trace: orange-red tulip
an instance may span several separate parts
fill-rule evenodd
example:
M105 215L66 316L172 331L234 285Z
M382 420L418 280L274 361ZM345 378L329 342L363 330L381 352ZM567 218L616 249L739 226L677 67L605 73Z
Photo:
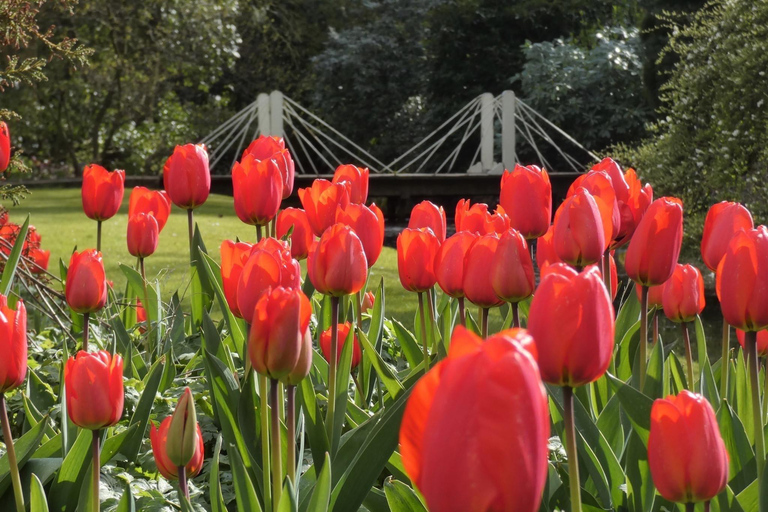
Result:
M354 165L347 164L339 166L335 171L332 182L335 183L347 182L350 198L350 202L357 204L362 204L366 202L368 196L369 178L369 169L354 166Z
M101 221L107 220L116 214L122 203L124 192L125 171L117 170L110 172L98 164L91 164L86 166L83 172L83 180L81 192L83 207L86 216L94 220Z
M435 261L440 250L440 243L430 228L422 228L418 229L406 228L397 237L398 271L401 284L407 290L415 292L423 292L432 288L437 281Z
M137 299L136 308L136 319L137 323L141 324L142 323L146 323L148 319L146 310L143 305L141 301ZM145 333L147 329L145 325L139 328L140 333Z
M182 146L176 146L173 153L167 160L164 166L163 173L164 188L173 204L184 209L195 209L206 201L210 192L211 179L209 167L208 154L204 145L187 144Z
M3 355L0 365L0 393L15 389L23 383L26 375L28 363L27 355L28 351L26 327L27 323L27 314L23 300L19 299L16 305L16 311L7 306L7 297L0 293L0 349Z
M757 351L759 357L764 357L768 355L768 330L761 330L757 332ZM738 329L736 331L737 339L743 350L746 350L745 345L745 331Z
M90 353L80 350L75 357L70 357L65 366L65 384L67 412L71 421L82 429L97 430L116 424L122 416L124 399L123 376L123 360L119 354L113 355L105 351Z
M702 275L695 266L678 264L669 280L664 284L662 302L665 315L674 322L691 322L702 312L705 306L704 285Z
M65 294L68 305L77 313L88 313L100 310L106 304L107 294L106 276L101 253L94 249L87 249L80 253L75 251L70 259L65 286Z
M645 286L659 285L665 282L671 275L677 262L682 244L683 226L683 207L679 199L670 197L663 197L651 203L636 229L629 244L625 259L625 269L630 279Z
M279 239L283 239L292 227L293 230L290 236L291 252L292 257L298 260L305 259L314 240L314 235L305 211L297 208L285 208L278 214L276 224L276 234Z
M27 257L30 261L30 271L34 274L44 274L48 268L50 256L50 250L43 250L34 247L29 250Z
M269 136L261 135L250 144L241 157L244 159L246 155L251 154L258 160L272 159L275 160L282 176L282 199L287 198L293 191L295 172L295 165L289 150L285 147L285 143L282 137Z
M8 126L4 121L0 121L0 172L4 172L7 168L9 164L11 155L11 147L10 132Z
M673 502L693 503L710 500L724 490L728 481L729 467L729 457L718 426L714 411L705 397L684 390L678 395L655 400L651 412L651 423L648 444L648 461L654 485L662 497Z
M548 402L534 357L524 348L531 345L530 336L521 329L507 330L484 341L459 325L452 336L448 357L440 362L416 384L406 406L400 430L401 455L406 472L424 497L429 510L442 512L495 511L533 512L538 510L547 474L549 425ZM514 435L509 434L514 425Z
M253 154L249 153L243 157L241 161L235 163L232 169L232 177L234 197L234 209L239 219L246 224L258 226L264 226L276 217L282 201L283 178L276 160L271 158L257 160Z
M508 302L518 302L527 298L533 293L535 286L535 279L533 265L527 243L523 235L514 229L510 229L501 236L491 262L490 269L490 278L494 292L502 300Z
M150 190L144 187L137 186L133 188L129 200L129 204L128 215L130 219L134 214L142 212L153 215L157 221L160 233L165 226L169 217L171 209L171 203L167 193L163 190L159 191Z
M369 208L363 204L350 203L346 208L337 210L336 222L341 223L350 227L355 232L362 242L368 266L370 269L375 263L379 257L383 247L385 231L383 212L373 203Z
M616 186L617 178L613 178L612 182L617 193L617 201L619 206L621 221L618 235L614 239L611 245L611 249L615 249L623 246L629 242L636 228L653 200L653 190L650 184L642 185L634 170L630 168L625 174L624 177L629 189L629 195L625 199L621 191Z
M435 261L435 271L437 282L444 293L454 298L461 298L465 296L464 289L464 264L465 258L470 247L478 237L477 233L466 231L459 231L450 237L441 245Z
M356 293L362 289L366 282L368 267L363 245L360 239L352 229L344 224L339 223L333 225L324 232L319 241L314 244L310 250L307 265L309 277L316 290L320 293L337 297Z
M252 320L255 305L260 298L270 287L300 288L301 270L298 261L292 258L287 243L269 237L263 239L253 246L247 260L240 273L236 295L237 305L242 316L248 323Z
M477 238L468 250L464 260L463 287L466 298L475 305L485 308L499 306L502 302L497 296L493 288L491 268L499 243L498 235L492 233Z
M337 363L340 361L343 349L350 331L354 327L348 322L338 324L337 341ZM323 357L328 361L330 361L332 328L329 328L320 335L319 343ZM359 364L362 357L362 353L357 335L353 333L353 351L351 365L351 369L356 368Z
M545 269L531 304L527 326L536 343L539 364L543 380L554 385L575 387L595 381L605 373L610 362L614 346L614 312L612 303L597 267L591 266L579 273L563 263L550 265Z
M139 258L145 258L153 254L157 248L159 233L159 225L154 215L141 212L135 214L129 218L127 228L127 240L128 252L133 256Z
M568 264L579 267L583 267L600 261L607 246L605 239L605 229L598 205L593 197L587 190L580 188L576 193L564 201L555 214L553 240L553 246L558 257Z
M651 286L648 289L648 308L663 308L663 296L665 283ZM641 292L641 285L635 283L635 289L638 301L642 301Z
M375 297L374 293L369 291L364 294L362 303L361 308L361 312L364 313L374 308L375 301Z
M279 379L290 374L299 361L312 312L309 300L299 289L278 287L263 294L255 306L249 335L248 352L251 363L256 371L273 379Z
M754 227L752 216L744 206L738 203L724 201L711 206L706 216L701 244L701 253L703 262L710 270L715 271L726 250L731 239L740 229L749 230Z
M312 368L313 360L312 336L310 330L307 329L301 343L300 351L298 361L290 373L279 380L285 385L294 386L298 385L302 380L308 376Z
M350 202L348 182L334 183L321 179L316 179L310 188L299 189L298 194L301 202L315 235L321 236L326 229L335 223L337 208L345 209Z
M245 242L234 242L230 240L225 240L221 245L220 249L221 259L221 272L223 291L230 310L235 317L243 318L238 306L237 295L238 286L242 270L248 260L253 246Z
M567 198L573 196L579 188L583 188L591 194L597 205L601 216L604 233L606 248L618 234L621 222L620 211L611 179L607 172L591 170L588 173L580 175L571 185L567 193Z
M503 208L499 205L493 215L488 210L488 205L483 203L477 203L470 206L470 201L462 198L457 205L455 213L455 224L457 232L462 231L474 232L480 235L495 233L499 234L504 232L510 228L510 221Z
M533 165L523 166L516 164L512 172L505 170L502 176L501 182L500 203L509 219L511 227L517 230L527 239L538 238L546 232L551 222L552 212L552 196L550 179L546 170Z
M425 200L413 207L409 221L408 228L416 229L421 228L430 228L441 243L445 240L446 236L447 224L445 212L442 206L439 207L433 203Z
M155 427L154 423L151 424L150 437L152 450L158 470L166 479L171 480L178 479L178 467L171 462L166 451L166 446L168 442L168 431L171 424L172 416L167 416L160 424L159 428ZM204 457L204 449L202 433L198 423L197 428L197 442L195 451L192 460L185 466L187 478L192 478L199 474L202 468Z
M616 263L613 254L609 254L609 267L611 288L610 293L612 300L615 300L618 292L618 275Z
M548 265L556 263L561 263L562 261L557 254L554 247L554 225L549 227L546 233L537 239L536 244L536 249L535 253L537 264L540 270L543 270Z

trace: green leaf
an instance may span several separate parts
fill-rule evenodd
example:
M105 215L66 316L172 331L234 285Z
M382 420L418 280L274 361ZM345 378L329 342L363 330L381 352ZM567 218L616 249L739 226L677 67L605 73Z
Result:
M19 231L13 247L6 262L0 281L0 294L8 296L10 293L16 271L26 239L30 220L29 213Z
M637 431L631 431L625 456L626 458L625 466L627 469L627 491L630 504L630 510L637 512L649 512L653 510L655 491L651 478L647 455L647 451L644 445L648 441L643 441L637 433ZM629 386L625 386L628 388L635 390Z
M278 506L278 512L298 512L298 503L296 499L294 488L289 479L286 478L282 491L280 500Z
M422 351L413 334L408 331L398 320L392 319L391 321L394 331L404 355L411 368L417 367L423 360L423 356Z
M209 484L211 507L211 512L227 512L226 506L224 502L219 475L219 461L222 442L222 437L218 435L211 464L211 469L209 477Z
M43 419L18 439L14 443L18 468L22 469L25 464L40 445L50 418L46 415ZM4 493L11 484L10 466L7 452L0 459L0 496Z
M362 346L364 357L368 359L375 370L379 378L387 389L387 390L395 400L399 394L404 391L404 388L390 367L384 361L376 349L372 346L367 337L361 330L358 335L359 341Z
M408 486L400 481L394 480L390 477L385 480L384 485L384 489L391 512L427 512L427 510L414 491Z
M72 447L65 457L56 479L52 484L48 495L50 509L55 512L61 512L74 509L77 503L77 499L80 493L81 482L86 472L86 466L90 458L90 453L92 434L90 430L81 430Z
M620 344L625 337L634 326L634 325L640 321L641 305L633 289L628 295L627 299L621 307L618 313L615 324L615 336L614 341L616 345Z
M754 453L746 434L743 424L727 402L723 401L720 408L717 412L718 425L729 456L729 463L730 487L737 493L746 488L756 477L756 471Z
M336 378L336 396L328 398L334 400L334 407L333 430L331 440L331 453L334 454L338 448L338 444L341 434L349 398L349 386L351 367L351 363L354 347L353 339L355 331L354 329L350 329L341 351L341 355L338 364ZM332 421L328 417L326 421Z
M331 493L331 466L330 455L326 451L323 465L318 478L315 484L310 502L306 512L327 512Z
M131 437L124 442L121 448L121 453L130 461L136 460L142 442L146 434L152 409L165 367L174 365L168 363L165 358L161 358L153 364L148 375L144 380L144 388L138 403L129 423L129 425L137 425L137 429L134 432Z
M647 396L653 399L663 397L664 357L664 352L661 339L652 348L649 360L647 366L646 380L642 391Z
M36 475L32 474L30 490L30 512L48 512L48 504L45 495L45 491L42 484Z
M320 407L317 401L314 383L319 381L319 372L314 365L309 376L302 380L297 389L297 397L305 418L306 430L312 455L315 463L324 460L325 453L330 451L330 444L327 436L327 432Z
M647 446L648 437L650 426L651 409L653 401L645 395L611 375L607 374L611 384L618 396L625 413L629 418L634 430L638 435L643 444Z
M134 499L131 491L130 486L126 486L126 487L115 511L116 512L136 512L135 500Z
M230 444L227 451L229 455L233 481L234 485L238 512L261 512L262 508L258 500L254 486L251 480L238 450L235 446Z

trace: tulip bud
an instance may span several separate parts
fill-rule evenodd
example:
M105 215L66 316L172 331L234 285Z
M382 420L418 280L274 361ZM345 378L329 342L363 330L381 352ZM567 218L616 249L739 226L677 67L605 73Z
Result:
M368 267L363 245L360 239L352 229L339 223L328 228L310 250L307 265L309 277L316 290L320 293L337 297L356 293L362 289L366 282Z
M542 270L547 266L556 263L561 263L563 262L556 253L554 246L554 226L550 226L546 233L537 239L535 252L537 264L540 270Z
M624 176L624 182L621 181L613 174L609 173L612 177L612 182L616 191L617 200L619 208L621 221L618 234L615 236L610 248L615 249L623 246L628 243L633 235L636 228L648 207L653 200L653 191L650 184L642 185L634 170L629 168ZM627 184L628 188L628 194L626 197L622 192L623 182ZM618 187L617 183L622 183Z
M286 208L278 213L276 224L276 236L281 239L285 237L291 228L293 228L290 237L291 256L298 260L306 259L308 255L310 247L314 240L314 235L305 211L297 208Z
M171 480L178 479L178 466L174 465L169 458L166 448L169 444L169 431L173 416L168 416L163 420L158 429L151 423L150 440L153 454L159 471L166 479ZM187 478L192 478L199 474L202 468L204 459L204 449L202 433L198 424L196 425L197 435L197 443L194 455L186 466L186 474Z
M369 291L364 294L362 303L361 308L361 313L365 313L373 308L375 303L375 297L374 293Z
M153 191L146 188L138 186L134 187L130 195L128 214L129 218L138 213L152 214L156 219L158 226L158 232L161 232L166 224L170 214L171 208L171 203L167 193L163 190L159 191Z
M242 155L242 160L249 154L253 155L256 160L262 160L271 159L275 160L282 176L282 198L284 199L290 196L294 187L295 165L289 150L285 148L285 143L282 137L261 135L251 143Z
M168 459L174 466L179 467L185 466L192 461L200 444L194 399L191 390L187 387L179 399L168 428L168 439L165 445L166 452Z
M715 271L727 248L729 241L740 229L749 230L753 229L753 220L749 211L742 204L724 201L711 206L706 216L701 244L701 250L702 260L710 270Z
M488 210L488 205L483 203L477 203L470 206L469 200L461 199L457 205L455 215L456 232L465 231L473 232L482 235L494 233L499 234L509 229L510 225L509 219L501 206L497 206L496 212L492 215Z
M241 221L250 225L263 226L270 222L278 213L282 199L283 185L283 179L276 160L270 159L258 160L251 154L247 154L240 162L236 162L232 169L232 176L235 212Z
M68 359L65 368L65 385L67 412L71 421L79 427L90 430L97 430L116 424L122 416L124 400L123 375L123 361L120 355L113 355L105 351L90 353L81 350L75 356Z
M281 382L289 386L297 386L302 380L308 376L312 368L313 349L312 348L312 337L309 329L307 329L302 339L297 363L288 375L280 379Z
M437 281L435 270L435 261L440 248L440 242L429 228L414 229L406 228L397 237L398 271L401 283L406 290L417 292L424 292L431 288Z
M0 360L0 393L14 389L23 383L26 375L28 363L28 349L26 328L27 322L27 315L23 300L18 300L15 311L7 306L7 296L0 294L0 327L3 333L0 337L0 350L4 356Z
M273 238L265 238L254 245L248 258L240 273L238 281L236 296L239 310L246 322L252 319L255 305L264 292L271 287L277 287L296 288L300 287L301 271L298 261L292 258L286 243Z
M122 203L124 192L125 171L117 170L110 172L98 164L91 164L86 166L83 172L83 181L81 191L84 212L86 216L94 220L101 221L107 220L116 214Z
M502 176L501 182L500 203L509 219L510 226L518 231L527 239L533 239L542 236L547 230L551 222L552 210L552 198L551 185L547 171L536 166L521 166L516 164L513 171L505 170Z
M11 156L11 144L9 128L4 121L0 121L0 172L4 172L7 168L9 164Z
M75 251L70 259L65 286L65 294L67 302L71 309L77 313L88 313L100 310L106 304L107 294L106 278L101 253L94 249L89 249L79 253Z
M363 204L350 203L345 209L337 209L336 222L349 226L361 240L366 257L368 268L372 267L378 259L381 253L383 247L385 231L383 212L373 203L369 208Z
M416 229L421 228L430 228L441 243L445 240L447 227L446 217L445 212L442 206L439 207L429 201L423 201L413 207L409 221L408 228Z
M474 242L479 236L473 232L465 231L460 231L446 239L441 246L436 258L434 267L438 284L445 294L455 298L460 298L464 297L464 263L466 255Z
M133 256L139 258L144 258L153 254L157 248L159 233L159 226L157 221L153 215L139 212L129 218L127 229L127 238L128 252Z
M491 269L499 243L499 238L496 234L492 233L477 238L470 247L464 260L463 287L466 298L475 305L485 308L499 306L502 302L497 296L493 287Z
M598 171L592 170L580 176L570 185L566 198L573 196L581 187L591 194L597 205L601 217L604 234L606 249L611 242L618 234L621 222L620 211L616 197L616 193L612 185L611 177L604 171Z
M651 203L636 229L629 244L625 259L625 267L627 274L632 280L645 286L659 285L665 282L671 276L678 259L682 243L683 227L683 210L681 201L677 198L663 197Z
M340 361L343 348L348 338L350 331L355 328L348 322L338 324L337 338L336 342L337 348L337 363ZM319 343L323 357L328 361L330 361L331 348L332 328L329 328L320 335ZM351 369L356 368L359 364L362 357L362 353L359 341L353 330L352 343L353 341L353 352L351 365Z
M678 264L669 280L664 283L662 301L665 315L674 322L691 322L703 311L705 304L703 276L695 266Z
M316 236L321 236L325 230L334 224L338 208L345 209L350 202L348 182L333 183L322 179L316 179L310 188L299 189L298 194L304 210Z
M527 298L533 293L535 286L533 264L526 240L518 231L511 229L501 236L496 250L493 256L489 271L493 289L498 298L507 302L519 302Z
M221 275L224 295L230 310L232 314L239 318L243 318L238 305L238 300L237 293L239 281L242 270L249 258L253 245L245 242L234 242L230 240L225 240L221 245L220 249L221 259Z
M334 173L332 183L336 184L344 182L348 183L349 197L351 203L362 204L366 202L368 194L369 178L369 168L362 168L347 164L339 166Z
M583 267L600 261L607 246L605 235L606 231L598 205L594 198L587 190L580 188L575 194L564 201L555 214L553 242L554 248L559 258L572 266Z
M179 207L185 209L195 209L206 201L210 192L211 177L209 167L208 154L204 145L187 144L183 146L176 146L173 153L167 160L164 166L163 173L164 188L172 202Z

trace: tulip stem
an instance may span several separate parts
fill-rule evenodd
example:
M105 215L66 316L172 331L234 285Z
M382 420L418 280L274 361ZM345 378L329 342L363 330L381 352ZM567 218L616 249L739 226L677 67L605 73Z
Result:
M568 460L569 483L571 502L571 512L581 512L582 508L581 504L579 471L578 464L578 457L576 443L575 424L573 410L574 403L573 388L569 386L563 386L564 410L564 415L566 434L566 449Z
M98 219L97 224L97 251L101 251L102 228L102 221Z
M437 340L435 314L433 307L434 302L433 299L434 293L432 288L427 291L427 300L429 319L430 347L431 346L434 352L437 352Z
M722 345L721 368L721 385L720 396L723 398L727 398L729 374L729 355L730 333L730 325L723 319Z
M646 356L648 336L647 322L648 310L648 292L649 288L645 285L641 285L641 307L639 355L639 388L642 392L644 386L647 368L647 356Z
M273 494L272 505L273 512L277 512L282 492L282 466L279 412L278 403L278 388L279 382L275 379L271 379L270 392L271 418L271 429L272 479Z
M652 319L653 327L653 338L652 343L654 346L658 342L659 336L659 317L657 308L654 308L653 313Z
M513 327L516 328L520 328L519 305L517 302L512 302L510 305L512 309L513 321Z
M685 508L686 512L694 512L695 508L695 503L689 502L685 504Z
M483 338L487 338L489 329L488 323L489 309L491 308L483 307L481 309L481 330Z
M693 370L692 355L689 332L688 326L688 322L682 322L681 325L685 347L686 353L687 372L688 384L688 390L694 389L694 375Z
M704 502L704 512L710 512L710 500L708 500Z
M355 311L355 315L358 329L362 332L362 301L363 299L362 294L362 290L359 290L355 295L354 301Z
M287 400L287 410L286 414L287 432L287 475L292 484L295 484L297 463L296 459L295 408L295 400L296 386L290 385L286 388Z
M425 372L429 371L429 355L428 338L426 328L425 316L424 309L424 303L423 292L418 292L418 300L420 323L422 337L423 353L423 358L425 366Z
M750 373L750 380L752 396L753 418L754 425L755 453L757 466L758 482L762 482L762 476L764 472L765 456L763 424L761 410L759 380L758 376L759 368L757 353L757 331L747 331L745 334L745 346L747 349L747 354Z
M194 225L193 209L187 209L188 223L188 233L189 241L190 257L190 261L191 265L194 265L193 252Z
M334 433L336 392L336 388L338 357L338 327L339 305L339 297L331 296L331 351L329 364L328 401L328 414L327 423L328 437L331 442L333 451L334 440Z
M269 422L268 391L268 380L266 376L259 374L258 375L260 402L261 442L262 454L262 474L264 493L263 492L265 504L264 509L268 511L271 509L270 468L270 456L269 452L270 442L269 432L270 426Z
M263 236L262 231L262 227L261 225L257 225L256 228L256 239L257 243L261 240Z
M186 473L186 466L179 466L177 467L179 486L180 490L184 497L189 501L189 494L187 478Z
M17 460L6 405L5 393L0 393L0 421L2 421L2 429L7 451L16 507L17 512L25 512L24 499Z
M82 343L83 345L82 350L86 352L88 351L89 327L89 319L90 313L86 312L83 316L83 328Z
M92 460L93 464L92 471L92 510L98 512L100 509L100 500L99 496L100 482L100 437L101 431L98 429L92 431Z
M458 300L459 313L460 323L463 327L466 327L466 314L464 301L464 297L459 297Z

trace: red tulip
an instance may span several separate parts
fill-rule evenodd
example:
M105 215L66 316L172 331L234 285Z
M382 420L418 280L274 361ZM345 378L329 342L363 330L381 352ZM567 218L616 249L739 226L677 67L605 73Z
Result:
M30 261L30 271L34 274L44 274L48 268L50 256L50 250L42 250L38 248L30 248L29 252L27 256Z
M167 160L164 166L163 173L164 188L172 202L177 206L184 209L195 209L206 201L210 192L211 178L209 169L208 154L204 145L187 144L183 146L176 146L173 153Z
M761 330L757 332L757 352L759 357L763 357L768 355L768 330ZM745 334L743 330L737 329L736 331L737 339L743 350L746 350L745 345Z
M438 206L429 201L423 201L413 207L409 221L408 228L416 229L421 228L430 228L441 243L445 240L446 236L447 224L445 212L442 206Z
M447 239L440 247L434 265L437 282L445 294L455 298L460 298L464 297L464 263L466 255L470 247L479 236L473 232L465 231L459 231Z
M692 322L703 310L705 305L704 286L702 275L697 268L691 265L684 265L678 264L669 280L664 285L662 302L665 315L674 322Z
M301 343L299 357L296 364L289 374L279 380L284 384L290 386L297 386L302 380L308 376L312 368L313 362L313 356L314 352L312 346L312 338L310 330L307 328Z
M334 184L344 182L348 183L349 194L351 203L359 204L363 204L367 201L369 182L369 169L347 164L339 166L335 171L332 181Z
M372 267L378 259L383 247L385 231L383 212L374 204L367 208L364 204L349 203L345 209L337 209L336 222L349 226L358 236L362 242L368 266L368 269Z
M653 285L648 288L648 308L663 308L663 297L664 289L666 282L659 285ZM635 289L638 301L642 301L641 292L641 285L635 283Z
M248 322L252 320L255 305L260 298L270 287L300 288L301 270L298 262L292 258L286 243L273 238L264 238L252 247L251 251L241 271L238 281L236 296L238 307L243 318Z
M684 390L678 395L655 400L651 412L651 423L648 444L648 460L654 485L661 496L670 501L692 503L710 500L724 490L728 482L729 466L729 457L718 426L714 411L704 396Z
M620 211L610 176L606 172L592 170L587 173L581 175L570 185L566 198L573 196L579 188L583 188L591 194L597 205L600 212L606 245L606 249L613 239L618 234L621 222Z
M536 166L521 166L516 164L512 172L505 170L502 176L501 183L500 202L510 221L510 226L518 231L527 239L538 238L546 232L550 224L552 215L552 198L551 185L547 171Z
M352 325L348 322L338 324L337 343L337 363L340 361L343 348L346 342L350 329L353 329ZM332 330L330 327L320 335L319 343L323 357L328 361L330 360L331 348L331 342ZM362 353L357 336L353 332L353 351L351 365L351 369L356 368L359 364L362 357Z
M256 371L273 379L279 379L289 375L299 361L303 346L304 338L309 328L309 323L312 311L310 301L300 290L278 287L264 293L255 306L249 335L248 352L251 363Z
M87 249L80 253L74 251L70 259L65 286L65 294L68 305L77 313L88 313L100 310L106 304L107 294L106 276L101 253L94 249Z
M320 293L337 297L356 293L362 289L366 282L368 266L362 242L355 232L349 227L339 223L328 228L310 250L307 265L309 277L316 290Z
M321 179L316 179L310 188L299 189L298 194L311 226L316 236L321 236L326 229L335 223L337 208L345 209L349 202L349 193L348 182L334 183Z
M615 185L614 188L617 192L617 200L619 208L621 221L619 231L611 245L611 249L615 249L623 246L629 242L636 228L649 206L653 200L653 190L650 184L642 185L641 181L638 179L634 170L629 168L624 176L625 180L629 188L629 196L625 200ZM616 184L616 178L612 178L612 183Z
M536 249L535 253L537 264L540 270L543 270L548 265L556 263L561 263L562 261L555 251L554 244L554 225L551 225L545 234L538 238L536 242Z
M529 335L520 329L507 330L484 341L461 326L454 330L448 356L417 382L407 403L400 430L401 455L406 472L424 497L429 510L442 512L499 511L533 512L538 510L547 475L549 424L548 403L534 357L525 349L533 343Z
M90 353L81 350L75 356L68 359L65 368L65 384L67 412L71 421L80 428L96 430L115 425L122 416L124 399L123 380L123 360L119 354L113 355L105 351Z
M173 417L168 415L160 424L159 428L155 427L154 423L151 424L150 437L152 450L158 470L166 479L171 480L178 479L178 467L171 462L166 451L166 446L168 442L168 431ZM202 468L204 457L204 449L202 433L198 423L197 428L197 442L195 451L192 460L185 466L187 478L192 478L199 474Z
M153 214L137 213L129 218L127 229L127 238L128 252L133 256L139 258L144 258L153 254L157 248L159 233L159 225Z
M681 201L677 198L663 197L651 203L636 229L629 244L625 259L625 269L628 275L632 280L645 286L657 285L665 282L671 275L677 262L681 247L683 231L683 210Z
M242 158L241 162L236 162L232 169L232 177L234 196L234 206L236 214L241 221L249 225L264 226L277 215L282 201L283 179L276 160L269 158L259 161L250 153Z
M535 287L535 281L533 265L527 243L523 235L514 229L510 229L502 235L498 242L498 246L493 256L489 270L491 283L496 296L505 302L518 302L532 295Z
M305 211L297 208L285 208L278 214L276 224L276 234L278 238L283 239L292 226L293 230L289 238L291 245L291 256L299 261L305 259L314 240L314 235Z
M124 194L125 171L117 170L110 172L95 163L86 166L83 172L83 181L81 191L83 207L86 216L94 220L103 221L113 217L121 206Z
M7 297L0 293L0 347L2 351L3 357L0 361L0 393L15 389L23 383L27 372L28 359L27 355L28 351L26 327L27 323L27 314L23 300L19 299L16 305L16 311L7 306Z
M147 313L141 301L137 299L136 308L136 320L139 324L147 322ZM139 328L140 333L146 332L146 328L147 327L143 326Z
M282 137L278 137L261 135L250 144L243 153L242 158L243 160L248 154L252 154L256 160L262 160L271 159L275 160L282 176L282 198L284 199L290 196L293 190L295 171L295 165L289 150L285 147L285 143Z
M238 306L237 291L241 273L251 253L252 244L244 242L234 242L230 240L225 240L221 245L220 249L221 259L221 272L223 291L230 310L235 317L244 318Z
M600 261L607 246L605 239L605 229L598 205L593 196L586 190L581 188L573 195L564 201L555 214L553 241L554 248L559 258L568 264L579 267L583 267Z
M171 209L171 203L167 193L163 190L159 191L155 191L140 187L134 187L130 195L128 214L129 218L135 214L140 212L153 215L157 221L159 233L165 226L169 217Z
M731 239L717 269L716 276L716 289L724 319L736 328L746 331L758 331L768 327L768 228L761 225L754 229L740 231Z
M423 292L432 288L437 281L435 261L440 250L440 242L429 228L414 229L406 228L397 237L398 271L401 284L406 290L416 292Z
M733 236L742 229L749 230L754 227L752 216L744 206L738 203L724 201L711 206L706 217L701 244L702 260L710 270L715 271L726 250L729 242Z
M609 256L609 266L611 289L610 294L612 300L615 300L618 292L618 276L616 263L612 252Z
M361 312L364 313L374 308L375 300L375 295L369 291L364 294L362 303L361 308Z
M491 267L499 244L499 238L495 233L478 237L470 247L465 257L464 264L463 288L467 299L475 305L485 308L499 306L502 302L497 296L493 288Z
M11 149L10 132L8 126L4 121L0 121L0 172L4 172L9 165L11 154Z
M528 321L528 328L536 343L541 374L544 381L555 385L575 387L595 381L605 373L610 362L614 346L614 312L612 303L597 267L591 266L579 273L562 263L548 266L544 272L531 304Z
M503 208L499 206L494 214L490 214L488 210L488 205L480 202L470 206L469 200L463 199L457 203L455 218L456 231L467 231L474 232L480 235L495 233L499 234L509 229L510 225L509 219L506 214Z

